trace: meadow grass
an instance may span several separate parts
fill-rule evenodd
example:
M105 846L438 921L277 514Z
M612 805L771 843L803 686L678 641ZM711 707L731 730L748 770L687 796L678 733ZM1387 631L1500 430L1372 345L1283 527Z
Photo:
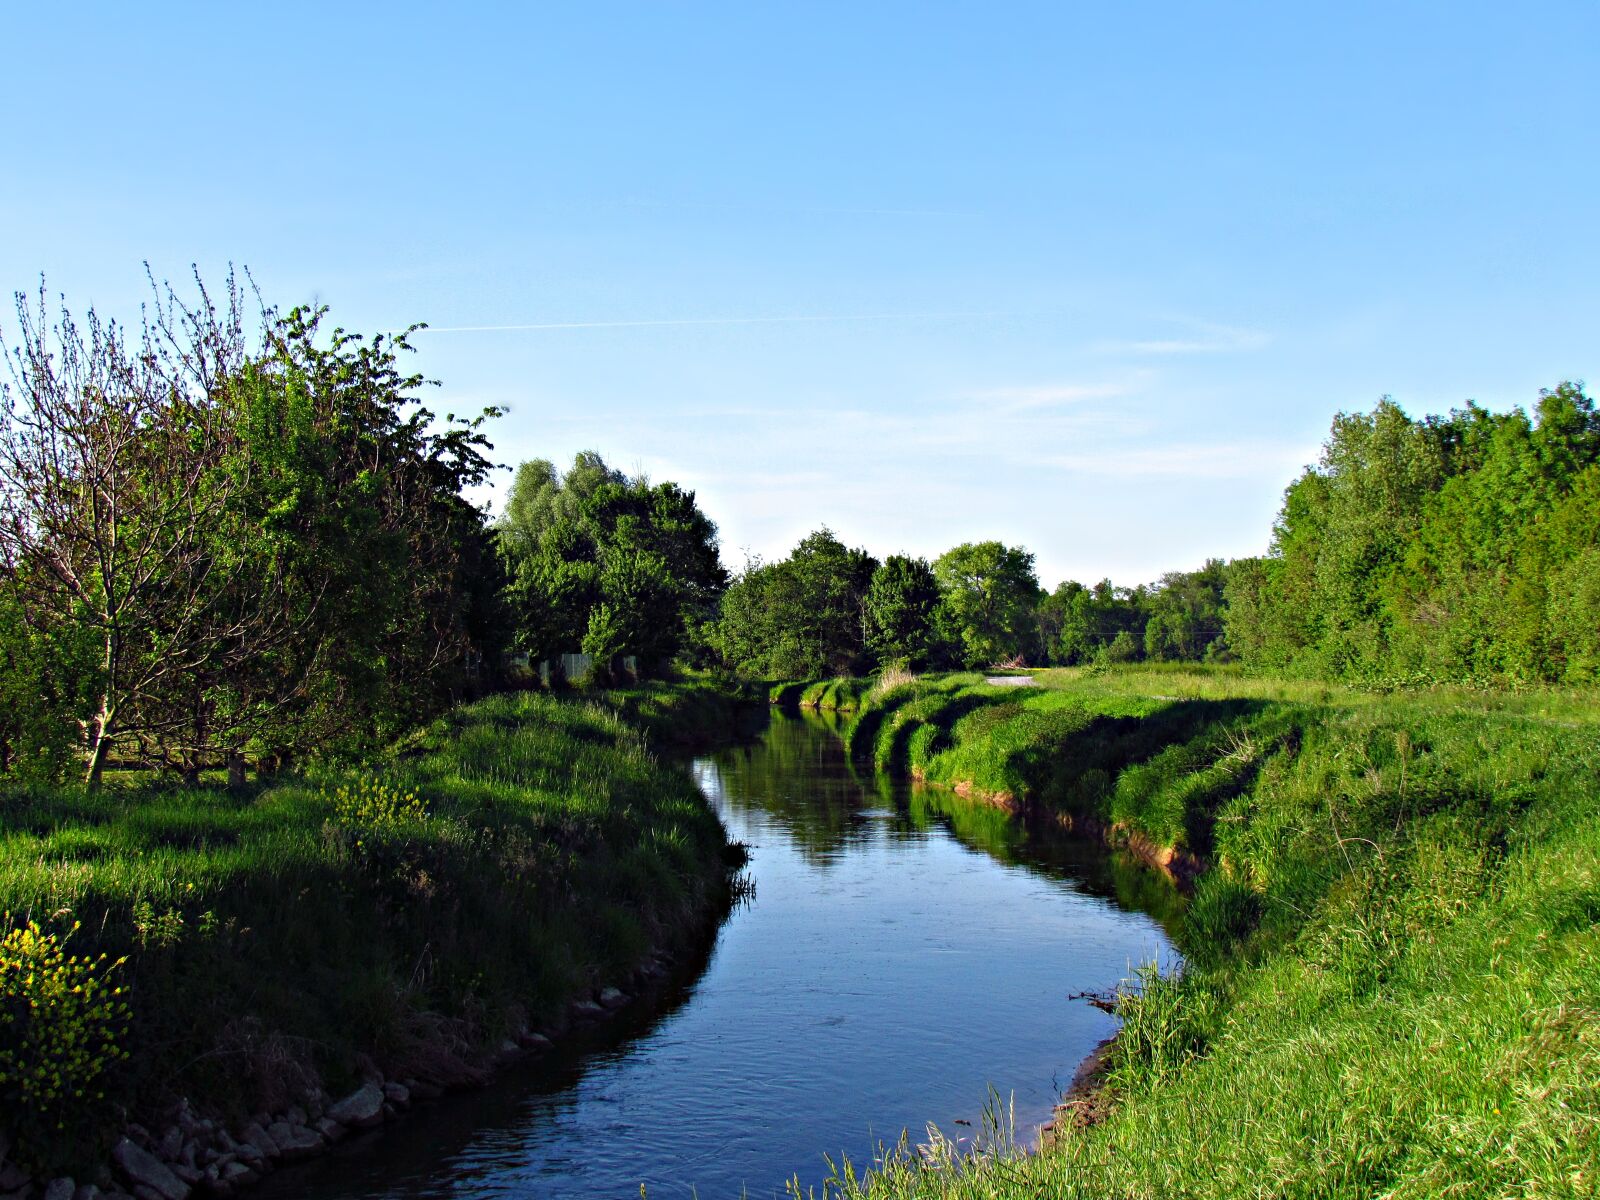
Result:
M41 1164L88 1149L136 1102L141 1111L180 1094L247 1113L283 1103L314 1078L340 1087L369 1059L389 1073L456 1083L472 1073L475 1047L496 1042L524 1019L552 1018L575 995L623 978L649 953L697 938L725 899L740 856L684 771L660 763L629 711L666 729L676 709L710 708L709 699L645 688L602 701L510 693L442 716L382 761L358 772L326 769L236 795L219 788L180 789L130 780L96 795L70 788L0 790L0 910L57 932L71 953L127 958L116 974L132 1016L119 1041L130 1057L105 1073L103 1102L82 1095L70 1131L46 1129L12 1094L0 1096L0 1126L19 1136L19 1154Z
M989 1154L973 1160L890 1152L872 1173L841 1170L827 1190L846 1197L1594 1196L1600 1189L1600 697L1575 691L1357 690L1196 668L1042 672L1036 689L997 689L967 680L923 679L872 697L845 733L854 757L1093 818L1101 828L1188 850L1206 865L1177 930L1188 964L1176 977L1136 971L1118 1001L1124 1027L1111 1055L1101 1122L1065 1132L1039 1155Z

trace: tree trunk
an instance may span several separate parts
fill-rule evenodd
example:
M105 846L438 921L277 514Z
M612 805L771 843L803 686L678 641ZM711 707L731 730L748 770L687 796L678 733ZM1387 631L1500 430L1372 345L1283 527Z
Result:
M92 722L93 742L90 748L85 778L86 789L96 792L101 786L104 767L110 748L110 736L113 730L116 710L113 704L120 640L114 623L107 625L104 634L102 665L103 675L100 711Z
M90 750L85 777L86 786L90 791L98 790L101 786L104 768L111 744L111 732L113 728L114 714L103 702L101 712L93 723L93 744Z
M228 773L228 785L231 790L242 790L246 784L246 760L241 750L231 749L228 753L227 759Z

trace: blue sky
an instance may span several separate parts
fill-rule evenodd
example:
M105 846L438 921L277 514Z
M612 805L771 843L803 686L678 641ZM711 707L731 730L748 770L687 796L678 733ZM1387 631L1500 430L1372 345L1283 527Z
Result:
M722 529L725 559L779 555L824 521L853 545L933 555L960 541L993 537L1033 549L1046 587L1066 578L1127 581L1264 549L1282 489L1315 454L1332 415L1392 394L1414 414L1474 399L1503 408L1565 378L1600 379L1600 101L1594 84L1600 3L1567 4L1111 5L142 5L6 6L0 40L8 119L0 127L0 284L49 287L112 316L136 312L146 258L165 277L247 264L270 301L325 300L344 326L375 331L427 320L417 365L443 382L439 409L510 406L495 435L504 462L596 448L612 463L691 486Z

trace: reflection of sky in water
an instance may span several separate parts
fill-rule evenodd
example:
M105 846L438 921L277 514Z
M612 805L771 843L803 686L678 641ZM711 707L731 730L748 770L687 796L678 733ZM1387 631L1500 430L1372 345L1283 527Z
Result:
M788 1176L816 1185L825 1175L824 1152L869 1162L875 1145L934 1122L957 1135L956 1117L977 1122L990 1084L1015 1099L1019 1128L1042 1121L1080 1059L1115 1028L1109 1017L1067 995L1113 985L1141 960L1172 954L1159 925L1104 898L1138 885L1077 844L1046 838L943 793L917 794L851 773L837 741L813 722L777 718L760 742L695 762L694 774L734 837L750 845L756 898L729 918L705 971L681 1003L622 1043L533 1083L509 1081L403 1122L369 1151L275 1176L263 1197L599 1196L669 1198L780 1194Z

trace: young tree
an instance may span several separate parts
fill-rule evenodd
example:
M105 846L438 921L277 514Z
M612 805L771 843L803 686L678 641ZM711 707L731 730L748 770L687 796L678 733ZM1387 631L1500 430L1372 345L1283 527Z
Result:
M203 289L198 307L182 306L170 290L157 294L153 313L130 348L122 329L90 312L81 328L64 308L52 329L42 288L35 306L17 296L18 344L5 347L12 379L0 387L0 569L32 628L87 633L98 646L89 702L75 714L82 728L86 782L98 786L111 748L120 738L158 736L177 720L155 703L172 684L212 657L227 628L216 609L229 567L210 552L210 535L231 497L231 482L222 465L230 442L219 398L221 384L244 360L242 304L231 279L220 314Z
M481 516L459 493L487 476L482 419L437 423L411 394L421 381L397 370L404 338L319 337L320 310L262 311L263 343L247 349L241 295L231 279L220 311L205 291L191 308L165 289L132 347L119 327L91 315L81 329L66 312L51 330L43 306L19 302L21 341L7 352L13 375L0 400L0 578L35 640L76 657L78 686L54 691L81 726L86 781L97 786L111 750L191 776L222 758L241 781L247 747L268 758L394 731L469 691L497 655L498 578ZM13 638L7 655L24 662L26 644Z

